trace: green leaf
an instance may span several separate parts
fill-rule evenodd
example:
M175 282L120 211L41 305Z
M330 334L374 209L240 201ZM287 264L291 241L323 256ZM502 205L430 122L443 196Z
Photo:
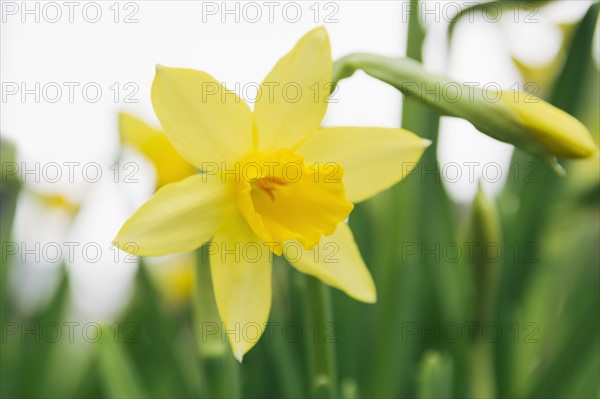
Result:
M98 358L99 369L103 383L103 388L107 397L120 398L144 398L149 396L144 391L142 381L136 370L132 360L125 350L123 345L110 339L101 339L100 344Z

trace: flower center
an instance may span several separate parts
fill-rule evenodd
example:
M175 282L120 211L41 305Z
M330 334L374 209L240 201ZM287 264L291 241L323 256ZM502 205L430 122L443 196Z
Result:
M255 152L240 162L234 184L238 208L253 230L276 254L281 255L284 240L297 240L307 249L311 248L319 242L322 235L332 235L338 224L348 216L353 206L346 198L342 181L343 169L338 163L316 164L305 164L302 157L289 150L284 149L271 153Z
M288 184L283 178L279 177L264 177L259 179L254 183L256 187L260 188L268 194L272 201L275 201L275 197L273 191L278 187L285 186Z

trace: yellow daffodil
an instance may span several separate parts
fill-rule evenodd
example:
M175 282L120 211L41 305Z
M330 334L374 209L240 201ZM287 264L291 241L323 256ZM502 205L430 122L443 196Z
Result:
M368 198L400 181L418 160L430 142L404 130L364 127L319 127L326 112L332 74L332 63L329 40L326 30L318 27L303 37L290 52L279 61L263 82L252 113L244 101L206 73L189 69L158 67L151 92L154 109L168 138L182 157L202 171L177 183L164 186L125 223L114 242L123 250L131 250L126 243L135 243L140 256L155 256L192 250L210 241L208 251L217 306L236 358L241 361L243 356L257 341L256 333L246 334L249 326L262 332L270 311L272 253L285 256L294 267L340 289L355 299L371 303L376 301L376 290L370 274L361 257L350 230L345 222L355 203Z
M122 142L133 147L152 162L157 174L156 179L156 187L159 188L166 184L178 181L197 173L196 169L182 158L172 145L166 135L161 131L153 128L138 118L126 113L119 113L119 129Z

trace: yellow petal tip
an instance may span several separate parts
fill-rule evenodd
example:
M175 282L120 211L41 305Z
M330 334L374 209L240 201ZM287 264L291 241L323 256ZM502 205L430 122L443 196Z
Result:
M377 302L377 298L375 297L364 297L366 298L362 298L361 301L368 304L375 304Z
M310 32L316 36L318 35L320 38L325 39L328 35L326 28L323 26L319 26L315 28Z
M124 249L127 246L125 245L124 247L122 240L119 239L119 235L112 240L112 245L122 251L130 253ZM131 254L134 255L136 254Z
M373 304L377 302L377 295L375 290L373 290L361 298L359 299L362 301L369 304Z
M119 242L121 242L120 237L121 233L119 230L119 232L111 242L115 247L119 247Z

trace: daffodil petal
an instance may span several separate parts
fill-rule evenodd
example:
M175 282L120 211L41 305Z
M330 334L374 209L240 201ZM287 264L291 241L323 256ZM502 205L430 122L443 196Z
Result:
M272 268L271 255L267 247L252 231L246 222L239 214L235 214L223 227L218 230L208 248L210 256L211 272L217 306L235 357L241 362L244 354L254 346L264 331L270 310L271 302L271 274Z
M370 273L361 256L350 229L346 223L340 223L332 236L323 236L317 247L308 251L298 243L291 241L286 242L283 253L287 260L297 269L302 272L316 277L325 283L341 290L353 298L363 302L372 303L376 302L376 288Z
M294 48L282 58L278 62L262 83L260 93L255 105L254 115L258 136L258 149L268 151L283 148L292 148L313 132L318 129L327 110L327 103L331 89L332 71L332 62L330 44L326 30L321 27L311 31L301 38Z
M127 113L119 113L118 117L119 131L122 142L135 148L143 154L146 155L151 146L151 142L165 133L153 128L139 118Z
M152 162L156 170L157 176L156 186L161 187L166 184L176 182L181 180L196 173L196 169L182 158L172 145L168 139L164 132L153 128L135 116L125 113L119 113L119 129L122 141L138 150Z
M172 144L187 161L199 168L203 169L207 162L228 163L235 161L249 152L252 148L252 116L247 104L234 93L228 90L211 76L203 72L189 69L158 66L152 86L151 96L155 112Z
M333 127L322 129L316 132L295 151L304 156L305 162L325 164L333 162L339 163L344 169L343 181L347 198L354 203L362 201L390 187L403 179L414 167L431 141L419 137L412 133L403 129L396 129L365 127Z
M233 211L235 204L232 196L227 194L227 186L218 177L201 174L197 174L179 182L167 185L160 189L126 221L114 241L114 245L127 252L141 256L157 256L193 250L209 240L215 232L223 216Z

